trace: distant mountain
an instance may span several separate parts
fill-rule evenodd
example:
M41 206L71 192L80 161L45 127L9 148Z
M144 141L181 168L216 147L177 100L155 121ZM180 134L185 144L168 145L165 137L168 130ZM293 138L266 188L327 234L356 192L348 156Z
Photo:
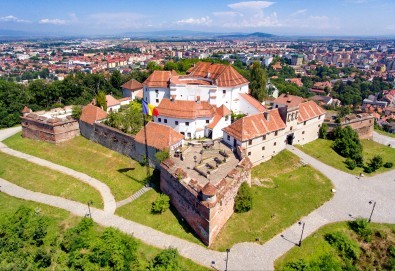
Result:
M32 36L32 33L24 31L12 30L4 29L0 29L0 37L21 37Z
M271 34L259 32L256 32L252 33L236 33L224 34L217 36L217 38L228 39L247 39L251 38L260 39L266 39L276 37L276 36Z

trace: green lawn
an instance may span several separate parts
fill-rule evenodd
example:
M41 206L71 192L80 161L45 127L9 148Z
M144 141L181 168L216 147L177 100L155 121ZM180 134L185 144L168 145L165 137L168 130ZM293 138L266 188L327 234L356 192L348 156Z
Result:
M364 172L362 168L355 168L353 171L347 168L344 162L346 159L335 152L331 147L333 141L321 139L318 139L314 141L302 146L296 145L297 148L326 164L343 171L353 174L359 174ZM375 142L371 140L361 140L363 147L363 153L364 161L368 162L373 156L378 155L382 156L384 163L390 161L395 162L395 149L386 146ZM372 175L391 170L383 167L371 174L364 173L366 175Z
M324 238L325 234L336 232L342 232L351 239L357 241L360 246L364 249L358 261L355 265L360 268L363 268L358 270L376 270L367 268L369 257L371 261L380 261L375 254L377 249L376 244L382 246L384 241L379 238L384 238L385 242L389 242L395 245L395 225L387 224L378 224L372 223L368 225L373 231L373 240L370 242L363 242L349 227L347 222L341 222L330 224L324 226L304 240L303 240L301 248L296 246L275 261L275 270L283 270L286 264L287 263L296 261L302 259L307 262L315 261L324 255L337 255L336 249L329 244ZM365 255L364 254L364 250L370 252Z
M330 190L332 186L329 179L314 169L308 166L293 167L300 159L290 152L285 150L280 153L271 160L254 167L252 171L252 179L257 178L263 181L263 186L252 186L253 196L253 207L249 212L240 214L235 213L228 221L220 233L211 248L222 251L239 242L252 242L259 238L260 243L264 243L283 230L296 222L302 217L310 213L332 197Z
M395 138L395 134L393 133L388 133L388 132L376 129L374 129L374 131L380 134L393 138Z
M55 246L60 242L54 242L54 238L61 232L63 232L67 229L74 226L80 222L81 218L75 216L64 210L49 206L29 201L18 199L7 195L3 193L0 193L0 224L6 220L8 216L14 213L19 207L23 205L38 211L49 219L48 224L48 234L47 238L49 243L53 243L51 246L51 252L55 250ZM147 262L157 255L162 250L138 241L139 245L138 252L140 262ZM181 270L189 270L193 271L198 270L207 271L212 269L203 267L184 257L180 257ZM96 224L94 229L98 232L102 232L104 228Z
M80 136L58 145L45 142L22 138L20 133L19 133L3 141L8 146L22 152L42 158L87 174L107 184L110 188L114 196L117 201L122 200L130 196L142 187L146 176L145 166L144 168L137 162L127 157L108 149L85 138Z
M253 186L254 200L254 207L250 212L243 214L234 214L226 224L215 242L210 248L218 250L223 250L236 243L246 241L254 241L258 236L263 242L268 240L285 228L291 225L303 216L306 215L331 198L331 182L321 174L310 167L294 167L299 162L299 158L288 151L283 151L269 161L253 168L252 175L258 178L272 178L264 181L261 187ZM157 191L151 190L133 202L117 209L116 214L126 218L178 237L197 243L202 244L187 224L178 217L176 210L169 210L160 215L151 214L151 204L158 195Z
M84 203L92 200L97 208L103 208L103 201L100 194L97 190L77 179L50 169L26 161L26 160L14 157L0 152L0 177L17 185L36 192L40 192L51 195L59 196L68 199Z
M179 216L177 211L173 207L161 214L151 214L151 204L155 201L159 194L159 192L152 189L133 202L128 204L121 207L116 210L116 214L123 217L128 219L148 226L168 234L173 235L198 244L204 244L194 235L193 231L186 222L181 220L181 216Z

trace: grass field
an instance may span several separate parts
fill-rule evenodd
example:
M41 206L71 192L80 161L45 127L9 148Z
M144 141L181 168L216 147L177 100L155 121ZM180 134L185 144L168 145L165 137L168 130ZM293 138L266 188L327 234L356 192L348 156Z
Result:
M19 133L3 141L5 144L11 148L25 153L39 157L87 174L107 184L110 188L114 196L117 201L122 200L130 196L144 185L144 180L146 176L145 168L137 162L118 153L110 150L85 138L80 136L58 145L45 142L22 138L20 133Z
M0 224L6 220L8 215L13 214L19 207L23 205L40 211L41 214L46 216L49 218L48 237L51 238L56 236L58 232L62 232L69 228L78 224L81 218L72 215L67 211L38 203L26 201L9 196L3 193L0 193ZM139 241L139 246L138 253L140 261L149 261L161 251L161 249L145 244ZM203 267L184 257L180 257L181 269L194 271L196 270L207 271L212 269ZM95 230L99 232L103 231L105 229L95 223Z
M347 168L344 162L346 159L335 152L331 147L333 141L321 139L316 140L303 146L296 145L297 148L326 164L343 171L353 174L359 174L363 172L363 168L355 168L353 171ZM371 140L361 140L363 147L363 153L364 161L368 162L373 156L378 155L382 156L384 163L390 161L395 162L395 149L389 147L375 142ZM382 167L375 172L370 174L363 173L366 175L372 175L382 173L392 169L389 169Z
M276 234L316 208L331 198L331 185L328 179L310 167L295 167L300 159L288 151L283 151L271 160L254 168L252 172L253 178L266 179L263 186L253 186L254 206L250 212L243 214L233 214L214 243L210 248L222 251L234 244L245 241L254 241L258 236L263 242L268 240ZM121 216L164 232L196 243L202 244L187 224L178 217L176 210L169 210L160 215L151 214L151 204L156 198L159 192L151 190L135 201L118 209L116 213Z
M91 200L94 202L96 208L103 208L103 201L99 191L77 179L50 169L26 161L26 160L14 157L0 152L0 177L19 186L36 192L40 192L51 195L59 196L68 199L84 203L86 203Z
M393 133L388 133L388 132L376 129L374 131L380 134L393 138L395 138L395 134Z
M185 221L182 221L177 211L173 208L170 209L161 214L151 214L151 204L155 201L159 194L159 192L152 189L133 202L128 204L121 207L116 210L116 214L123 217L128 219L148 226L168 234L173 235L198 244L202 244L202 242L194 235L193 231Z
M211 248L222 251L237 243L246 241L252 242L259 238L260 243L264 243L283 230L296 222L302 217L310 213L332 197L330 190L332 186L329 179L314 169L308 166L295 167L300 159L290 152L285 150L280 153L271 160L254 167L252 171L252 178L260 179L263 186L252 186L253 196L253 207L249 212L240 214L235 213L228 221L218 236Z
M287 263L296 261L302 259L307 262L318 260L321 256L329 254L330 255L337 255L336 249L331 246L324 238L325 234L336 232L341 232L353 240L355 240L362 247L362 251L366 250L367 258L362 254L356 263L357 267L362 268L357 270L380 270L376 269L367 268L369 257L371 261L380 261L383 255L375 255L376 249L375 244L378 243L381 247L383 244L383 240L380 240L380 236L384 238L386 242L391 242L395 246L395 225L385 224L377 224L373 223L368 225L373 231L373 237L371 242L364 242L351 230L346 222L340 222L327 225L321 228L303 241L302 246L293 248L281 257L275 261L275 266L276 270L283 270L286 264Z

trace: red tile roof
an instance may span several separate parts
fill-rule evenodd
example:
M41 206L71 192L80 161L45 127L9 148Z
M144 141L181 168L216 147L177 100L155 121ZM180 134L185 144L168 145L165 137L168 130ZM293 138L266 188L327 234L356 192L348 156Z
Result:
M90 124L94 124L96 121L101 120L107 118L108 114L103 110L102 109L91 104L87 104L89 105L84 106L82 110L82 115L81 113L80 120L82 121Z
M215 107L208 103L203 101L199 102L183 100L179 100L171 101L170 99L164 98L157 107L156 107L159 113L159 116L170 117L184 119L195 119L205 117L209 118L213 117L216 111Z
M122 85L122 88L128 89L134 91L135 91L139 90L143 88L143 85L141 83L134 79L132 79Z
M261 113L248 116L242 118L238 120L229 126L222 130L235 138L240 141L244 141L248 140L276 131L287 128L281 117L277 108L266 112L269 116L269 120Z
M260 102L250 95L245 93L240 93L240 96L243 98L250 104L254 107L260 112L264 112L266 109Z
M231 115L231 111L224 105L221 105L221 106L217 108L217 114L221 116L221 117L224 116Z
M171 146L181 141L184 137L183 135L177 132L171 128L167 126L160 124L152 122L148 122L145 127L147 136L147 145L155 148L161 150L167 149ZM145 145L145 136L144 127L135 135L135 141Z
M277 104L286 105L289 107L295 107L304 102L305 100L304 98L297 96L286 94L281 94L280 96L273 101L273 103Z
M299 106L299 111L298 122L303 122L308 120L319 116L326 113L326 111L315 103L314 101L310 101L302 103Z
M110 95L106 95L106 99L107 107L116 106L114 105L119 105L120 103L119 101L112 96Z
M143 83L143 85L145 85L149 87L156 87L167 88L170 80L171 76L176 75L178 75L173 71L163 71L155 70Z
M199 62L193 67L188 70L188 77L198 77L209 78L215 82L212 83L220 87L229 87L241 85L248 84L248 81L230 65L219 64L206 62Z

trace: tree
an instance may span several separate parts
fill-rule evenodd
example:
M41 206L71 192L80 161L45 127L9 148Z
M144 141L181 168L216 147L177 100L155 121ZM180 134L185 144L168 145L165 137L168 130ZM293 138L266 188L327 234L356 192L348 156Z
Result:
M118 91L120 91L122 83L122 78L121 74L119 70L115 70L112 74L110 78L110 82L113 88L114 88Z
M250 83L251 95L259 101L262 102L265 97L266 99L267 95L266 85L267 83L267 75L265 70L261 68L260 63L258 62L254 62L252 66L251 73L251 81Z
M332 143L332 148L339 154L344 157L353 159L358 163L362 156L362 145L360 142L358 134L349 126L344 127L343 129L339 127L333 131L334 136L335 140L333 144Z
M153 271L180 271L181 267L179 261L179 255L177 250L172 248L171 248L164 250L157 255L149 264L148 270Z
M383 166L383 158L381 156L377 155L375 156L369 161L368 165L372 170L373 172L377 170L378 169Z
M169 209L170 205L170 199L167 195L163 194L160 194L154 202L152 203L151 212L155 214L160 214L164 212Z
M235 199L235 203L234 208L235 212L239 213L248 212L252 207L252 194L250 186L245 182L241 184L241 185Z
M152 61L148 63L147 68L151 73L155 70L160 70L162 69L161 66L159 66L156 62Z
M168 150L166 148L165 150L157 152L156 154L155 152L155 158L160 162L162 162L168 158L169 158L170 155Z
M323 123L319 130L319 138L326 139L327 137L328 127L326 123Z
M107 109L106 95L105 92L101 91L100 90L96 97L96 102L97 106L101 107L105 112Z

